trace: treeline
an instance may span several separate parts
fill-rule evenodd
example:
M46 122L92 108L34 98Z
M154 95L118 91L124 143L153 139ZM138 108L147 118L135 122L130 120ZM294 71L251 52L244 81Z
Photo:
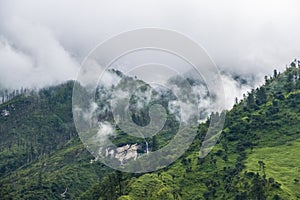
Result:
M10 100L19 95L24 94L28 94L33 92L34 90L26 88L21 87L20 89L9 90L7 89L1 90L0 88L0 104L4 103Z
M243 94L243 98L240 102L236 96L235 101L235 105L239 104L239 103L243 102L246 107L250 109L258 109L258 107L264 104L269 100L274 98L276 99L283 100L284 96L284 93L288 93L294 90L300 89L300 71L299 73L300 65L300 60L295 59L289 66L287 64L285 73L278 72L275 68L274 71L273 76L264 76L265 81L264 85L250 91L246 94ZM271 87L276 82L275 90L272 90ZM282 83L278 87L278 82Z

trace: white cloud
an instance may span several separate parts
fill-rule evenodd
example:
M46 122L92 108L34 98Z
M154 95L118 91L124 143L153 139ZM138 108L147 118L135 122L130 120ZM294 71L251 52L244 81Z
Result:
M246 1L230 0L221 2L217 0L206 1L196 0L186 2L173 0L161 1L157 0L141 1L136 0L120 1L103 0L99 1L89 0L84 2L77 0L71 1L67 0L61 1L46 0L41 2L32 0L23 1L3 0L0 3L0 33L1 37L0 56L0 84L9 87L32 86L41 86L56 83L75 78L79 64L96 45L114 35L127 30L144 27L160 27L178 31L191 37L205 48L218 66L223 70L229 70L237 73L254 74L262 77L266 74L271 74L274 68L281 70L285 69L285 64L300 55L300 28L299 24L300 16L300 1L294 0L286 0ZM228 87L236 87L234 83L224 80L230 83ZM236 89L246 89L237 87L230 91L236 91Z
M255 81L254 85L250 84L241 84L240 82L236 81L231 77L228 75L222 74L221 77L224 90L225 100L225 105L224 105L226 109L231 109L235 102L235 98L239 98L237 99L239 100L243 99L243 94L247 94L247 91L249 91L253 88L257 87L260 83L261 84L263 79Z
M107 141L106 140L111 136L114 136L115 134L115 130L111 124L112 123L110 123L106 121L104 122L100 122L99 125L99 129L95 138L95 142L97 142L101 141L102 143Z
M4 86L10 88L31 87L42 87L46 85L56 84L60 82L75 78L79 65L56 39L52 34L50 30L40 24L36 24L17 17L15 17L10 20L5 22L1 27L5 27L5 34L2 38L0 49L0 69L2 72L0 75L0 83Z

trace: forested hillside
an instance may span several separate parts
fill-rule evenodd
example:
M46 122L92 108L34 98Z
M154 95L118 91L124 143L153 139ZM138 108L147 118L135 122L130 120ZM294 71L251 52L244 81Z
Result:
M204 123L199 124L197 130L198 134L190 147L181 158L168 167L152 173L138 174L130 174L112 170L98 162L90 162L93 158L83 146L77 135L72 118L72 102L71 102L73 82L69 82L58 86L44 89L38 92L22 93L0 105L0 198L5 199L116 199L122 200L157 199L260 199L300 199L300 155L300 71L298 67L299 62L292 62L285 72L279 74L275 69L273 77L265 77L265 83L260 87L251 91L235 104L232 110L227 111L225 125L220 139L212 152L204 158L199 158L199 151L209 124L209 119ZM158 148L163 145L164 136L149 142L149 148ZM172 126L166 132L166 137L172 134ZM117 139L115 141L124 143L125 139ZM219 113L211 113L215 117Z

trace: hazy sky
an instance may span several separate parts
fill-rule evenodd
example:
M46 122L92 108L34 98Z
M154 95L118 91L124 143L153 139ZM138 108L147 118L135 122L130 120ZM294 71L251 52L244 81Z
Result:
M0 0L0 85L7 87L34 86L42 86L59 82L69 79L74 79L84 57L98 44L118 33L137 28L148 27L157 27L170 29L178 31L191 37L204 47L218 66L222 69L233 70L239 73L251 73L258 75L271 74L274 68L283 70L286 65L295 58L300 57L300 0L271 0L267 1L257 0L246 1L194 0L186 1L162 0L122 0L118 1L114 0L83 1L75 0L46 0L42 1L34 0L25 1L5 0Z

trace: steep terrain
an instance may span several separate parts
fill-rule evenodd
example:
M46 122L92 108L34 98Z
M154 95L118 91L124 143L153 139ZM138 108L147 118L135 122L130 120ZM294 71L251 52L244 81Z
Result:
M205 123L199 124L197 136L193 143L183 156L168 167L152 173L140 174L129 174L111 170L98 162L89 163L93 158L84 148L76 133L73 123L71 106L72 82L55 87L45 89L37 93L28 93L20 95L0 105L0 111L4 114L0 115L0 196L4 199L131 199L280 199L300 199L300 175L299 170L300 134L300 70L294 61L288 69L283 73L274 72L273 77L267 77L264 85L250 92L226 114L226 121L220 140L211 153L204 158L199 158L199 151L208 127L209 120ZM166 137L160 137L157 142L152 140L149 147L160 148L164 143ZM128 138L115 138L118 143L126 143ZM171 132L172 128L165 130ZM146 117L139 119L144 121Z
M72 117L71 101L73 82L69 82L62 85L45 89L38 92L27 92L8 101L0 106L0 110L3 114L0 117L0 180L0 197L4 199L48 199L61 198L61 194L67 189L65 196L72 199L78 196L90 186L97 182L102 173L102 167L96 168L90 165L89 162L92 157L84 148L76 132Z

